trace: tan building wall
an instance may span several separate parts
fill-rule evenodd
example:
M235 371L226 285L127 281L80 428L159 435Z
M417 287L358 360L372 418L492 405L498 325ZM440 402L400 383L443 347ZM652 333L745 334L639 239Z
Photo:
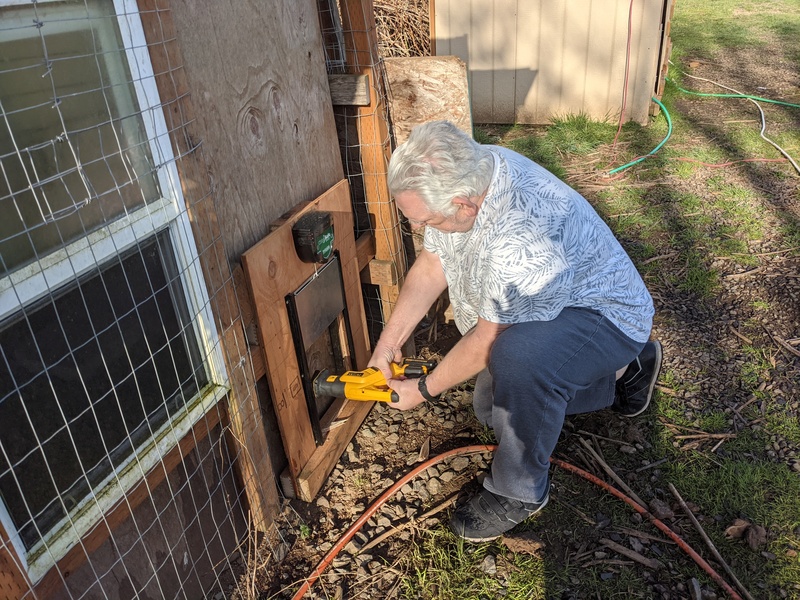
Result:
M632 4L629 74L626 119L646 124L656 87L662 41L668 36L668 17L674 0L569 0L431 0L435 55L456 55L468 64L472 103L473 121L480 123L547 123L555 116L584 113L594 118L618 119L622 106L626 66L629 12Z

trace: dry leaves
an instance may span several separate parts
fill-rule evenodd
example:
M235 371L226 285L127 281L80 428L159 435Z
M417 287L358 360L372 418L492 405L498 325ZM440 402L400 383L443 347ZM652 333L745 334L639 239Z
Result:
M512 552L534 555L539 551L544 548L545 544L540 538L531 532L521 532L519 533L505 535L502 539L502 543Z
M763 526L754 524L744 519L736 519L733 524L728 527L725 531L726 537L730 539L744 539L752 550L756 551L761 546L767 543L768 539L767 531Z

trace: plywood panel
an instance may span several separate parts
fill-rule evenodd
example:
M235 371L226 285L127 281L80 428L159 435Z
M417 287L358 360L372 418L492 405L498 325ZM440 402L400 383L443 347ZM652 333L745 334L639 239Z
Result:
M436 37L434 47L437 54L457 55L468 64L474 122L523 123L546 123L555 116L583 112L597 119L617 117L622 107L629 0L471 0L467 2L452 0L436 0L433 14ZM626 119L646 123L657 74L659 48L661 43L660 24L663 6L663 0L633 4L630 72ZM513 75L508 71L509 57L513 57Z
M330 409L348 421L335 436L329 435L324 445L317 448L314 438L284 298L314 275L316 265L302 262L295 253L291 227L302 216L313 210L327 211L332 214L335 234L334 248L339 252L346 301L355 354L353 362L357 367L364 367L368 359L368 346L348 183L343 180L315 200L301 204L276 223L270 234L242 255L243 267L250 286L262 348L264 352L270 389L289 465L290 476L298 496L305 500L311 500L327 474L370 409L371 403L337 403ZM301 485L301 474L308 482ZM311 472L307 468L310 462L314 467Z
M204 131L198 126L199 118L196 111L197 94L193 94L187 78L183 50L178 43L178 26L170 9L175 3L170 0L139 0L139 8L174 153L179 159L176 164L195 239L200 252L200 261L217 327L220 333L231 392L228 396L230 427L225 433L235 438L231 443L239 445L239 459L236 463L255 528L265 531L278 513L278 496L268 458L269 450L260 415L254 381L248 360L249 351L230 267L216 206L220 206L219 188L214 188L213 173L209 172L211 147L207 153L198 147ZM236 153L238 146L236 139L227 141L237 147L217 150L222 154ZM206 88L204 101L214 98Z
M343 174L327 79L316 2L311 0L248 2L197 2L190 0L174 0L171 4L178 42L183 51L185 72L192 90L196 113L194 134L202 143L215 188L215 204L229 261L235 262L243 251L265 236L270 223L299 202L319 195L342 178Z

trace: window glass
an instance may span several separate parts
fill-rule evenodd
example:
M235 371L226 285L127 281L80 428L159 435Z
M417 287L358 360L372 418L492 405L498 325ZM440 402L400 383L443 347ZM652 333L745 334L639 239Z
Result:
M0 445L6 453L11 469L0 472L0 493L26 548L30 548L90 491L126 460L132 452L209 382L186 311L182 286L175 271L168 233L164 232L50 298L0 330Z
M84 0L0 8L0 257L0 277L48 253L161 196L154 166L112 2Z

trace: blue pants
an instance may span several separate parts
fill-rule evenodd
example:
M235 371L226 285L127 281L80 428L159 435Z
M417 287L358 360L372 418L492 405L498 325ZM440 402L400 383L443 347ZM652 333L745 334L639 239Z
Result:
M474 412L480 422L494 429L498 444L491 467L491 473L484 481L483 486L494 493L526 502L540 502L549 488L549 458L555 447L566 415L590 412L609 407L614 401L615 373L635 359L645 344L629 338L600 313L588 309L566 308L553 320L515 324L502 332L493 345L488 368L478 374L473 395Z

